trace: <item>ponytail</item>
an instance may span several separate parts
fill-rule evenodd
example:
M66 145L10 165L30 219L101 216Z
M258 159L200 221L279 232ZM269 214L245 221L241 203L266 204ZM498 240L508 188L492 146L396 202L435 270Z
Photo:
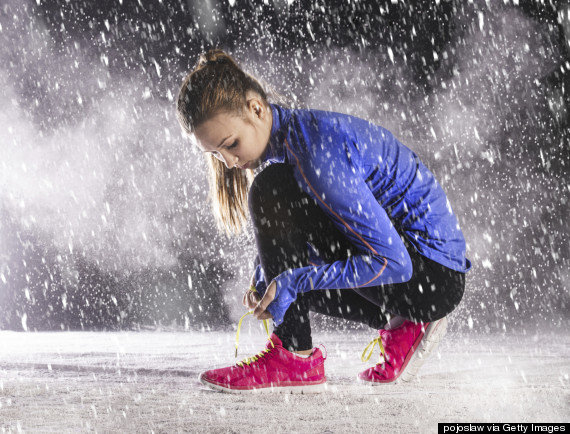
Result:
M256 92L264 102L268 106L267 94L259 82L253 77L245 73L237 64L233 58L220 49L213 49L200 56L197 66L185 77L178 95L177 104L177 115L182 128L189 134L193 134L198 126L215 114L222 112L233 113L241 115L246 105L246 95L249 90ZM247 200L249 187L253 179L253 170L228 169L224 163L208 153L210 198L218 229L223 230L228 234L240 234L247 223L248 211Z
M253 169L242 170L228 169L224 163L212 155L206 155L208 163L210 198L215 219L219 230L224 231L229 235L232 234L236 235L240 234L247 223L248 213L248 208L247 204L249 187L253 179Z

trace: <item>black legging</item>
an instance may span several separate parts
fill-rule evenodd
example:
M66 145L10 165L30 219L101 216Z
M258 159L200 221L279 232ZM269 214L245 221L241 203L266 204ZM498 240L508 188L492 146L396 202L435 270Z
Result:
M292 351L300 351L312 348L309 310L320 313L366 324L375 329L381 328L387 323L386 313L402 316L411 320L427 322L442 318L454 310L462 299L465 283L464 274L450 269L421 255L404 240L414 268L411 280L407 282L362 288L323 290L316 290L298 294L297 299L286 312L283 323L274 328L274 332L283 342L284 347ZM321 257L328 262L345 259L350 255L357 253L353 245L337 228L315 201L300 188L293 175L293 167L286 164L272 164L255 177L249 193L249 209L253 224L258 252L258 261L263 268L267 285L280 273L290 268L309 266L308 242L315 246Z

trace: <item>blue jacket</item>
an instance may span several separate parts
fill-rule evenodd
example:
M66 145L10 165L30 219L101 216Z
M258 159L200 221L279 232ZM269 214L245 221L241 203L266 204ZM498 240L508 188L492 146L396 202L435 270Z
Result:
M467 272L471 265L465 256L465 240L445 193L432 174L412 151L401 143L387 130L361 119L343 114L314 110L290 110L272 104L273 122L269 146L263 158L268 163L285 162L294 166L294 175L304 191L314 198L339 229L345 234L360 253L333 263L316 262L318 265L287 270L276 277L276 297L267 309L272 315L276 325L280 324L287 309L299 293L311 290L353 288L405 282L411 278L413 271L409 255L401 239L400 234L421 254L456 271ZM257 291L263 294L266 289L262 268L258 266L255 274Z

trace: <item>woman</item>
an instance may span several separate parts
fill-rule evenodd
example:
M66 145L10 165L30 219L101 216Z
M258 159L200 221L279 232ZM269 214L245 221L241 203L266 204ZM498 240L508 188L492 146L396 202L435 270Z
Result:
M254 227L258 256L253 284L244 296L244 303L253 309L256 319L273 319L275 327L265 350L231 367L211 370L201 374L200 381L213 388L229 392L270 391L310 392L320 390L326 382L323 353L312 345L309 310L363 323L379 330L379 336L370 343L380 345L382 360L359 375L361 381L377 384L411 378L445 332L447 315L459 304L464 292L465 273L471 266L465 255L465 242L457 220L441 187L415 154L403 145L386 129L349 115L313 110L290 110L268 102L266 93L256 80L242 71L231 57L220 50L212 50L201 57L198 65L185 79L179 93L177 106L180 123L208 158L214 209L218 221L230 232L240 232L249 211ZM267 165L250 185L252 170Z

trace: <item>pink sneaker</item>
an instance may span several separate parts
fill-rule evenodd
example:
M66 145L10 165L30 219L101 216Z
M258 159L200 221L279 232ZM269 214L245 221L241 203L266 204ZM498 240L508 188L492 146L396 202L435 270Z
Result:
M233 366L203 372L199 377L201 383L213 389L231 393L271 392L300 393L317 393L323 390L326 382L324 367L325 358L319 348L314 348L311 356L307 358L299 357L283 348L281 340L274 334L272 334L264 350L251 358L247 358Z
M358 380L373 383L391 383L399 379L404 382L412 380L423 363L434 350L445 333L447 326L447 319L445 318L429 323L416 323L406 320L401 326L391 330L379 330L380 336L372 341L364 351L364 354L372 344L372 350L377 342L385 359L380 361L377 365L362 372L358 375ZM370 354L366 360L363 353L363 361L369 360Z

